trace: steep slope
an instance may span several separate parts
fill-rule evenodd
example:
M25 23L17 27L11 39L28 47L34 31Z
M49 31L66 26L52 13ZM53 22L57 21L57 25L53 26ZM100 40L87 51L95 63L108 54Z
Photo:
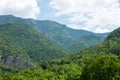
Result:
M102 34L98 34L83 30L77 30L69 28L65 25L57 23L57 22L46 20L42 21L42 20L24 19L12 16L13 15L6 15L4 16L0 16L0 21L1 23L12 22L25 22L31 26L32 26L48 38L54 41L62 47L69 51L70 52L76 52L82 50L91 46L93 46L100 43L105 39L108 34L109 33Z
M117 53L115 52L116 50L118 54L119 53L120 53L120 33L120 28L117 29L111 33L109 35L105 41L101 44L96 46L82 51L76 54L74 54L67 56L61 57L61 58L50 61L46 61L41 64L40 66L33 68L31 68L24 70L12 73L6 74L1 74L0 78L4 80L10 79L13 80L20 79L24 80L28 79L37 80L120 80L120 59L118 56L114 55L113 54ZM113 46L115 47L112 47Z
M115 30L108 35L108 36L104 41L104 42L96 46L92 47L89 48L79 52L78 55L75 56L79 56L79 53L84 54L92 54L90 53L94 54L98 54L105 53L110 54L114 54L118 56L120 56L120 28L119 28Z
M77 30L69 28L65 25L60 24L56 22L46 20L44 21L34 21L35 27L36 28L41 32L47 37L58 43L58 44L64 48L65 48L70 52L75 52L81 50L82 50L91 46L93 46L102 42L107 35L108 34L96 34L88 31L82 30Z
M24 60L36 62L40 62L44 60L48 60L54 58L55 58L64 54L65 54L65 51L55 43L54 42L50 40L45 37L32 27L28 25L25 23L8 23L4 24L0 24L0 58L2 59L0 59L5 65L5 63L9 65L13 64L14 65L15 61L17 66L17 61L16 63L15 59L18 59L18 63L19 62L19 58ZM22 62L21 60L20 63Z
M107 36L106 41L109 40L115 41L119 41L120 39L120 28L117 29L112 32Z
M105 48L109 50L106 51L117 55L120 56L120 28L119 28L110 33L103 44L103 47L107 47Z
M47 70L52 73L50 78L61 80L63 79L64 80L115 80L120 79L120 46L120 28L117 29L110 33L103 43L100 44L94 47L92 47L88 49L82 51L75 54L70 55L68 56L62 57L58 59L52 61L44 62L40 65L42 66L38 68L35 69L41 69L41 67L46 71ZM43 73L46 74L46 73L47 72Z

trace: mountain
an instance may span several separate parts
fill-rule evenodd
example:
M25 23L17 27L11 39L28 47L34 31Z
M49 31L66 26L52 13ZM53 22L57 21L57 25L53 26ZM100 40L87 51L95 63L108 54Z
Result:
M9 73L1 73L0 78L4 80L20 80L18 79L25 80L61 80L120 80L120 59L119 55L120 51L120 27L109 34L108 36L104 41L104 42L96 46L84 50L74 54L64 56L50 61L46 61L42 62L39 66L36 67L23 70ZM116 54L117 53L119 54ZM114 54L116 55L113 55ZM119 56L116 56L117 55Z
M83 30L77 30L69 28L65 25L60 24L56 22L52 21L44 20L46 21L34 21L35 28L45 35L47 37L56 42L61 46L66 49L70 52L75 52L81 50L82 50L91 46L93 46L102 42L107 35L108 34L98 34Z
M46 62L43 62L39 67L31 69L28 74L29 76L31 72L32 74L32 71L37 72L39 70L41 70L41 73L38 74L40 75L42 74L41 78L39 78L37 77L38 80L41 79L46 79L69 80L119 80L120 78L120 44L120 28L119 28L110 33L104 41L104 42L100 44L95 46L88 49L86 49L75 54L74 54L67 56L61 57L61 58ZM22 74L29 70L26 70L22 72L18 72ZM35 72L34 75L35 77Z
M62 47L63 48L70 52L70 53L79 51L89 47L92 46L96 45L102 42L103 42L103 41L106 37L109 34L107 33L101 34L93 33L88 31L82 30L77 30L69 28L65 25L52 21L46 20L41 20L25 19L21 18L12 16L13 15L3 15L5 16L0 16L0 23L16 22L24 22L31 26L32 26L37 30L48 38L52 40Z
M104 41L104 42L96 46L89 48L80 52L84 53L82 54L87 54L92 53L97 54L95 53L99 54L104 52L105 53L112 54L116 54L114 55L120 56L120 28L117 29L110 33Z
M108 48L107 52L112 53L116 55L120 56L120 28L117 29L110 33L103 44L103 47L106 47L107 50Z
M1 23L0 26L0 65L6 65L11 67L20 68L31 67L34 65L31 63L38 63L44 60L48 60L59 57L60 55L61 57L64 53L65 56L66 52L61 47L52 41L47 38L31 26L25 23L17 23L11 22L13 23Z

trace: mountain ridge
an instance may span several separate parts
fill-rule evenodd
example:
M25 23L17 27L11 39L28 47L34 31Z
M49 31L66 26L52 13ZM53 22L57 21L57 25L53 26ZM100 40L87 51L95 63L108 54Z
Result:
M88 47L96 45L100 43L105 39L108 34L108 33L101 34L99 33L95 33L84 30L77 30L69 28L66 25L62 24L58 23L58 22L47 20L39 20L29 19L25 19L18 17L16 17L12 15L3 15L5 16L0 16L0 21L1 23L12 22L24 22L31 26L32 26L37 30L48 38L52 40L61 46L61 47L66 49L67 51L72 52L76 52L82 50L86 48L90 48ZM89 41L89 37L91 36L91 38ZM77 43L77 47L76 45ZM74 48L75 47L77 48Z

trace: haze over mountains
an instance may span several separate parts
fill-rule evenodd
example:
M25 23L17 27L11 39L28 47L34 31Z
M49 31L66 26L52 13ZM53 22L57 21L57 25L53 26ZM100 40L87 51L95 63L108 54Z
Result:
M42 21L44 20L38 20L28 19L18 18L20 17L15 17L11 15L3 15L5 16L0 16L0 22L2 23L6 23L10 22L8 23L15 22L22 22L26 23L31 26L38 30L38 31L51 40L55 41L55 42L63 48L64 48L69 52L74 52L79 51L83 49L87 48L91 46L93 46L100 43L105 39L108 34L108 33L99 34L83 30L77 30L69 28L65 25L52 21L46 20Z

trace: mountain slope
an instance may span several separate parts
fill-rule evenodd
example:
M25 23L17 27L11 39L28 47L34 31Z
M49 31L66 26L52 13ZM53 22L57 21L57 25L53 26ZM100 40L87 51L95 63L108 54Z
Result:
M76 30L69 28L65 25L60 24L56 22L45 20L47 21L34 21L35 27L36 28L47 37L58 43L58 44L64 48L65 48L70 52L75 52L81 50L82 50L91 46L93 46L102 42L107 35L108 34L96 34L88 31L82 30Z
M117 29L111 33L109 35L105 41L101 44L96 46L82 51L76 54L69 55L50 61L46 61L42 63L41 64L40 66L33 68L31 68L24 70L7 74L1 74L1 78L4 80L10 79L13 80L20 79L24 80L28 79L37 80L120 80L120 59L118 56L114 55L112 55L116 53L114 51L118 51L116 52L120 53L120 33L120 28ZM114 50L114 48L118 48L116 49ZM113 46L115 47L112 47Z
M92 53L96 54L97 52L97 54L102 53L102 52L112 54L110 53L120 56L120 28L117 29L110 33L103 43L101 44L90 48L82 51L83 54L87 54Z
M8 60L8 61L10 65L12 61L12 63L14 66L14 59L16 58L35 62L37 62L35 63L40 62L44 60L48 60L54 58L55 58L64 54L65 54L65 51L55 43L52 41L48 39L43 35L32 27L28 25L25 23L8 23L4 24L0 24L0 52L1 60L2 62L6 62ZM9 62L10 60L11 60L11 62ZM11 58L9 59L7 58Z
M119 56L120 56L120 28L117 29L110 33L103 44L104 48L105 47L105 45L108 50L108 52L115 54Z
M54 61L43 62L39 68L36 69L40 69L41 66L46 72L46 70L51 71L54 75L51 74L52 78L51 76L50 78L61 80L63 79L64 80L115 80L120 79L120 46L120 28L117 29L110 33L103 43L100 44L94 47L92 47L88 49L81 51L76 54L74 54L67 56L62 57L58 59L52 60ZM47 72L43 73L46 74L46 73Z
M60 24L56 22L47 20L42 21L42 20L25 19L20 18L12 16L13 15L7 15L3 16L0 16L0 21L1 23L14 22L24 22L30 25L31 26L32 26L36 29L41 33L44 35L48 38L54 41L62 47L69 51L70 52L76 52L82 50L91 46L93 46L100 43L105 39L108 34L109 33L102 34L98 34L83 30L77 30L69 28L65 25Z

